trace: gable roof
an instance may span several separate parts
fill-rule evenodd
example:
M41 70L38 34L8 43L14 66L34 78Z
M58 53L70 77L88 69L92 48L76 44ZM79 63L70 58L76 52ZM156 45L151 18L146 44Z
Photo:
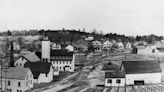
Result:
M66 50L51 50L50 53L51 56L73 56L73 52L69 52Z
M125 73L123 72L117 71L115 72L105 72L105 78L124 78L125 77Z
M41 52L35 52L36 56L38 56L41 60Z
M29 53L29 54L22 56L31 62L36 62L40 61L39 57L34 53Z
M124 67L126 74L133 74L148 73L154 73L161 72L162 71L158 63L158 61L151 60L153 61L149 60L151 61L123 61L123 63L122 63Z
M39 62L32 62L34 63L30 62L26 62L28 63L25 63L24 67L26 67L30 68L30 69L32 72L34 76L34 79L37 79L39 77L40 73L43 73L48 74L50 71L51 63Z
M21 79L21 80L25 79L27 74L30 69L29 68L17 67L9 67L7 70L7 77L9 79ZM2 76L0 72L0 76L4 78L6 77L6 75L5 77L6 73L6 69L3 69L2 74Z

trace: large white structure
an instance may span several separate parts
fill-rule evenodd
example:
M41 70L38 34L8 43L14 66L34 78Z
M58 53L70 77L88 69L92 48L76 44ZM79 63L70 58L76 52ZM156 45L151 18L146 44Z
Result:
M42 42L42 48L41 46L42 50L42 62L50 62L50 40L49 42L48 37L44 38L44 40Z
M125 70L126 75L125 73L126 86L127 85L137 85L152 84L161 83L161 72L162 72L160 67L158 63L158 61L123 61L122 66L122 70Z
M74 52L68 52L64 50L51 50L51 61L54 68L59 70L60 71L65 71L74 72L75 62L75 57L73 53Z

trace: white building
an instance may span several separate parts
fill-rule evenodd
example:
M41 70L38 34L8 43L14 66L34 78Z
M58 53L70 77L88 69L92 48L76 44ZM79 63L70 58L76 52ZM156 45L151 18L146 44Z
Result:
M60 50L61 49L61 45L56 43L53 43L52 46L52 50Z
M42 48L41 46L42 50L42 62L50 62L50 40L49 42L48 37L44 38L44 40L42 42L42 46L41 44Z
M92 44L94 48L94 51L99 52L103 51L102 50L102 43L101 42L96 40L97 41L92 41Z
M103 49L110 49L112 46L113 45L112 42L111 42L108 40L104 42L103 45Z
M137 54L140 55L153 56L157 54L158 52L159 54L159 50L155 48L157 47L151 46L137 46Z
M105 72L105 85L106 87L117 86L125 86L125 73L123 72Z
M34 76L34 82L37 83L50 83L53 79L53 71L52 64L51 63L43 62L28 62L23 66L26 67L30 68Z
M13 42L13 50L20 50L20 46L18 42Z
M84 39L87 41L90 41L94 40L94 37L92 36L90 36Z
M74 59L75 60L74 58L76 57L74 56L73 52L69 52L65 50L51 50L51 60L52 64L55 69L59 69L59 71L67 71L74 72L75 63Z
M2 72L3 75L1 75L2 77L2 87L0 83L0 88L1 86L4 91L5 89L5 85L6 83L6 88L7 92L25 92L25 91L30 89L33 88L33 75L30 69L29 68L17 67L10 67L7 69L7 73L6 73L6 69L5 68ZM4 75L6 74L6 76ZM5 80L6 77L6 81Z
M126 49L131 50L132 49L132 45L129 41L127 44L126 42Z
M116 42L115 45L117 49L124 49L124 44L121 42Z
M161 83L161 72L162 72L160 67L158 63L158 61L123 61L121 70L123 71L123 70L125 71L125 75L126 85L137 85L152 84Z
M66 50L73 52L74 51L74 47L72 45L68 45L67 47L66 45Z

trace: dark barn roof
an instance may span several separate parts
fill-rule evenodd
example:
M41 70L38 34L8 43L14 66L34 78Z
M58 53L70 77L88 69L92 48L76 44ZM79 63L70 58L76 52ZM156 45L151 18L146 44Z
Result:
M123 72L105 72L105 78L125 78L125 73Z
M35 53L41 60L41 52L35 52Z
M30 69L32 72L34 76L34 79L37 79L39 77L40 73L43 73L48 74L50 70L51 64L51 63L37 62L27 62L27 64L26 62L24 66L30 68Z
M73 56L73 52L69 52L66 50L51 50L50 53L51 56Z
M158 61L123 61L123 63L122 63L124 67L126 74L133 74L148 73L154 73L161 72L162 71L158 63Z

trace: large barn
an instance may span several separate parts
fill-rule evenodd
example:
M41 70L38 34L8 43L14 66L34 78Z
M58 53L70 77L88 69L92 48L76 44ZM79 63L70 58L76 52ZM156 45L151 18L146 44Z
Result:
M161 83L161 73L162 71L159 65L158 61L123 61L122 64L122 68L120 69L125 71L125 75L126 85L139 85L150 84Z

